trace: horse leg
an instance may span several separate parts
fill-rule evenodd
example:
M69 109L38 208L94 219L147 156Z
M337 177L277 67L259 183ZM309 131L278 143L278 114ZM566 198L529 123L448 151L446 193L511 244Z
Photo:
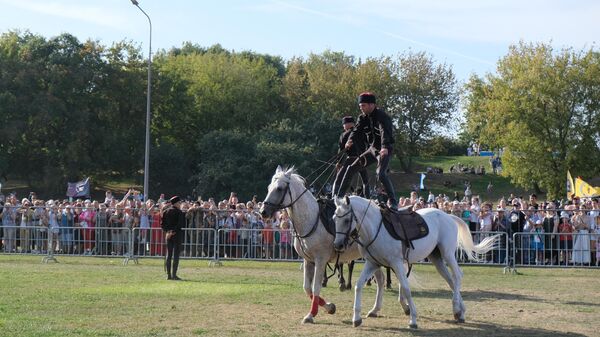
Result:
M381 268L377 268L374 273L377 284L376 296L376 300L374 305L372 309L368 312L367 317L378 317L379 312L382 307L383 296L384 292L384 276Z
M455 319L460 323L464 322L464 304L461 297L459 291L457 296L457 291L455 283L453 280L454 275L451 275L446 265L442 259L438 249L436 249L428 258L435 266L440 275L444 278L450 287L453 293L453 311Z
M348 265L348 280L345 286L346 291L347 290L349 290L352 288L352 284L351 279L352 281L352 273L354 268L355 262L353 259Z
M338 282L340 292L345 290L344 287L345 281L343 273L343 263L338 263L340 264L336 264L337 268L338 268L337 273L338 271Z
M327 271L325 270L323 274L323 278L322 285L323 288L327 287L328 280L327 275Z
M355 286L355 293L354 306L353 319L352 319L354 328L362 325L361 310L362 290L366 282L371 276L378 268L378 267L368 260L365 263L363 270Z
M454 288L453 289L453 308L454 316L458 323L465 323L465 316L466 308L460 292L462 281L462 272L455 257L454 252L445 251L443 254L444 259L448 265L452 272Z
M311 306L311 311L307 314L303 320L303 323L314 323L314 318L318 313L318 307L322 305L329 314L334 314L336 310L335 304L331 303L327 303L324 299L319 296L321 288L322 280L326 265L326 261L316 260L313 264L314 268L313 272L312 287Z
M387 267L385 267L386 269L386 289L392 289L391 280L391 268Z
M304 278L303 287L305 292L310 299L311 299L311 304L313 299L313 294L312 285L315 272L315 263L305 260L304 260L303 264ZM313 314L312 316L310 313L303 318L302 323L314 323Z
M401 283L400 285L399 283L399 290L398 303L399 301L401 305L404 312L406 316L410 315L410 309L403 292Z
M415 329L418 327L416 317L416 307L412 298L407 277L406 276L403 260L400 260L391 266L395 273L398 280L400 284L400 290L406 298L410 312L410 317L409 326L411 329Z

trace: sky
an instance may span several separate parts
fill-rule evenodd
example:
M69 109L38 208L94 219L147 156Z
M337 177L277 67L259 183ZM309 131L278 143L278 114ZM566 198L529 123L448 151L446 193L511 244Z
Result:
M584 0L370 0L220 0L216 1L168 0L138 0L140 6L152 19L152 50L179 47L187 41L206 47L219 43L226 49L238 51L248 50L282 57L286 60L295 57L306 57L311 53L321 53L326 50L339 51L362 59L370 57L393 56L409 51L429 53L437 63L445 63L451 66L459 81L466 81L471 74L483 75L495 72L497 61L507 53L510 45L522 41L551 43L556 49L573 48L577 50L597 47L596 42L600 36L600 1ZM147 56L149 36L148 18L128 0L0 0L0 33L18 29L50 37L66 32L77 36L81 41L92 39L108 45L115 41L128 40L138 44Z

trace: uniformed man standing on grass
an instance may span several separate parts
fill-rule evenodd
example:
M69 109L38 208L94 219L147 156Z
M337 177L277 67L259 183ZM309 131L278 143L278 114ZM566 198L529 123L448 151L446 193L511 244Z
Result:
M165 267L168 280L181 280L177 275L181 246L184 234L183 229L185 226L185 214L180 210L181 200L178 196L174 196L169 200L169 204L163 213L161 226L165 234L167 246L167 253L165 261Z

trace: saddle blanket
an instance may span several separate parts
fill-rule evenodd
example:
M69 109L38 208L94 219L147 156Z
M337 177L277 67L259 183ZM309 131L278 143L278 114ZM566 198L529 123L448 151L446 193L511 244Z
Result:
M321 221L326 229L331 235L335 236L335 223L333 217L336 208L333 199L328 199L320 198L318 199L319 209L319 214Z
M381 207L381 213L383 218L383 222L386 229L394 239L403 241L405 243L425 237L429 234L428 226L422 216L415 212L409 207L404 208L394 211L386 207Z

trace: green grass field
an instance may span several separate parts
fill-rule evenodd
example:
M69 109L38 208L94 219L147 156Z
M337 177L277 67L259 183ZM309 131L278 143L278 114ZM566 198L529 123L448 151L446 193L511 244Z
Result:
M139 265L122 266L121 259L59 257L60 263L41 264L39 257L17 256L0 256L0 336L316 336L454 336L458 337L481 336L598 336L600 332L600 271L579 269L521 269L522 275L504 275L500 267L464 267L463 295L467 309L467 323L459 325L452 322L451 293L431 266L419 265L414 268L417 282L412 288L418 311L419 330L412 331L407 328L407 319L396 300L397 290L385 291L383 317L364 319L362 327L352 328L351 321L353 294L339 292L332 281L321 295L337 304L338 312L332 316L321 310L314 325L301 325L300 321L309 309L309 302L302 289L302 274L297 263L226 262L220 267L208 267L206 261L182 261L180 275L185 282L164 281L161 260L142 259ZM367 313L374 300L374 288L366 287L362 312ZM355 280L360 272L355 271Z

